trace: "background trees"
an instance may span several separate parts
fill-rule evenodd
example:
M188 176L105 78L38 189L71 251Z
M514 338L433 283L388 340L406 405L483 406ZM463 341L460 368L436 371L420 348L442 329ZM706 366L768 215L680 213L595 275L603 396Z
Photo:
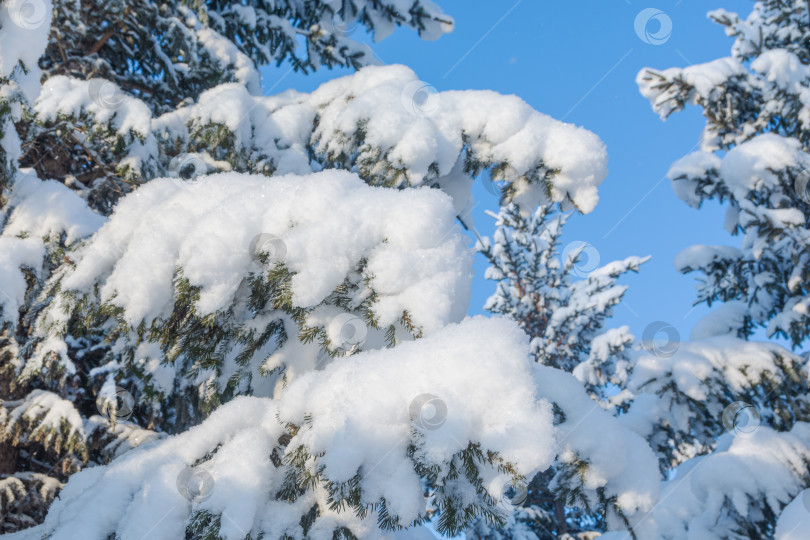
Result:
M765 344L754 347L734 337L750 338L760 326L768 336L784 337L796 348L805 342L810 328L807 316L809 272L807 170L806 96L810 75L808 71L808 14L806 2L757 1L747 18L720 9L709 14L735 40L729 57L703 64L665 70L644 69L637 78L642 93L663 118L691 103L701 107L707 120L699 150L674 163L668 174L677 196L696 208L709 199L726 203L725 229L742 238L739 246L691 246L674 261L683 272L699 272L698 301L719 306L696 327L691 337L702 340L681 348L664 364L660 358L639 361L634 377L644 370L645 389L689 408L689 429L675 428L677 444L664 454L670 466L713 449L711 454L694 458L677 467L680 475L662 488L673 496L655 513L674 539L696 534L712 537L771 537L782 508L808 486L808 373L807 358ZM687 390L679 373L696 360L697 346L708 370L691 368L702 376L689 384L697 393ZM722 423L735 437L718 435L717 417L723 406ZM807 534L808 521L797 525L791 534ZM653 415L653 424L676 426ZM691 507L692 511L679 515L674 507Z

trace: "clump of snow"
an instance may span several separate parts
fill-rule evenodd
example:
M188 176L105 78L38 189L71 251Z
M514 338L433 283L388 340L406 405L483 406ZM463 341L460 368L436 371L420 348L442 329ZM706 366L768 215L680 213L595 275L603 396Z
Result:
M565 463L577 458L587 460L588 467L582 474L582 482L592 503L597 502L597 491L602 491L606 497L616 497L616 507L622 511L627 518L634 522L653 508L658 498L659 486L658 466L656 458L645 440L635 433L622 426L611 414L603 410L598 403L589 397L580 384L572 375L537 363L535 369L535 380L541 394L557 404L565 416L565 421L556 427L560 434L560 460ZM613 511L608 509L608 524L611 529L620 528L622 523ZM645 532L644 524L640 524L639 532Z
M743 200L750 190L771 189L779 185L779 178L774 172L800 165L801 144L798 140L768 133L756 137L751 140L732 149L724 156L719 172L725 182L739 200Z
M741 258L743 254L739 249L729 246L718 246L694 245L686 248L677 254L674 260L674 267L681 272L699 269L708 268L714 263L724 260L733 260Z
M117 420L114 425L110 425L109 418L93 415L84 422L84 430L90 440L97 432L101 436L110 435L109 440L100 451L104 458L109 460L118 457L135 448L164 438L165 434L141 428L136 424L122 420Z
M414 461L437 466L441 478L448 473L451 460L472 441L514 463L518 472L528 476L549 466L555 454L557 437L550 404L536 385L528 355L528 339L512 321L478 317L446 328L428 337L387 350L364 352L294 380L281 400L241 397L219 408L203 424L175 437L127 453L110 466L87 469L73 476L48 516L44 527L52 540L72 538L103 539L114 530L123 539L139 537L151 530L156 537L181 537L190 511L202 509L224 516L220 533L226 539L244 538L246 530L275 538L298 531L300 518L316 502L322 511L310 533L313 538L330 538L333 528L343 523L361 538L380 538L385 534L375 526L375 511L364 521L347 511L339 513L327 508L323 483L316 484L293 503L273 498L285 477L287 467L276 468L269 459L288 421L300 427L282 452L292 453L303 444L311 454L326 452L316 460L325 479L339 483L359 474L363 506L385 498L388 507L405 525L427 509ZM180 472L200 460L195 469L211 477L213 489L208 499L191 505L176 488ZM435 423L426 423L412 403L427 393L444 404L427 414ZM475 497L462 477L446 485L455 496ZM416 445L416 456L410 456L407 448ZM621 454L622 446L611 450Z
M509 163L515 180L529 174L541 163L550 169L560 169L551 182L551 200L557 202L570 200L583 212L590 212L597 203L597 187L607 174L605 147L597 137L584 129L562 123L536 111L515 96L504 96L488 91L453 91L437 93L428 83L422 82L405 66L371 66L353 75L327 82L312 94L312 104L319 112L319 124L313 136L317 149L327 154L339 154L361 124L366 145L359 149L361 153L378 149L393 162L407 165L410 183L418 183L426 176L431 165L436 164L440 176L450 173L466 143L476 159L493 163ZM547 201L542 186L519 184L519 196L528 208Z
M700 532L707 538L727 537L734 524L718 519L726 504L745 517L754 510L753 506L767 504L776 512L791 500L800 489L800 477L809 473L806 464L810 459L810 425L798 422L791 432L781 433L762 426L750 437L735 437L726 450L695 459L681 467L677 476L663 486L660 505L656 509L654 515L665 540L684 540L694 538L694 532Z
M19 309L23 304L27 287L22 269L26 268L39 276L46 251L46 241L57 240L64 234L66 244L71 244L95 232L105 220L93 212L77 194L57 181L42 181L29 172L18 172L9 199L0 216L6 220L0 236L0 303L3 318L16 324Z
M33 390L18 404L8 413L8 418L4 428L6 432L13 431L16 425L22 422L36 426L28 436L33 440L39 440L47 447L54 445L58 448L65 442L73 438L84 440L85 436L82 417L71 402L61 398L57 394L43 390Z
M20 271L22 267L37 268L41 266L44 255L44 249L41 241L33 238L22 239L16 238L0 237L0 304L3 319L10 321L16 326L19 315L18 310L24 304L25 294L27 287L24 274Z
M748 386L766 377L777 379L781 377L782 368L775 362L778 357L792 357L791 353L775 344L756 342L750 342L731 336L716 336L693 342L681 342L674 354L667 357L650 352L639 352L634 365L633 373L628 385L632 391L654 393L671 380L677 381L678 391L697 401L706 401L710 390L705 384L713 371L719 372L719 377L735 395L743 393Z
M55 122L62 116L80 117L86 114L91 116L96 124L110 127L126 144L128 151L127 155L119 161L119 167L130 167L137 171L153 166L159 154L157 141L152 132L152 114L146 103L121 91L115 83L102 79L81 80L59 75L51 77L43 83L42 92L33 107L41 120ZM81 134L73 133L74 138L83 138Z
M65 273L63 289L87 293L98 283L102 299L125 309L124 319L132 325L166 316L172 309L174 280L179 267L192 285L202 287L198 309L203 315L229 307L238 286L248 274L263 269L251 252L251 241L261 235L277 238L284 246L283 264L293 273L292 298L294 306L307 307L318 305L366 258L371 284L380 297L373 307L381 326L393 324L406 309L427 333L464 316L470 292L470 254L454 221L451 200L438 190L425 189L402 191L369 187L353 174L340 171L326 171L305 177L289 176L271 178L234 173L213 174L191 182L174 179L153 180L122 200L111 218L75 256L76 268Z
M695 325L690 334L690 340L696 341L716 336L729 335L737 336L739 330L744 329L745 318L748 314L748 307L746 303L738 301L729 301L718 306L705 316Z
M675 88L669 89L662 87L662 81L676 81L680 84L690 86L689 98L692 103L696 103L698 99L707 97L715 88L734 76L747 73L739 60L729 57L717 59L703 64L697 64L682 68L671 68L664 70L656 70L649 68L642 69L638 74L636 80L641 94L651 102L653 109L664 119L677 108L677 101L673 99L679 89Z
M751 64L751 70L762 73L766 81L771 82L796 94L800 94L807 87L810 76L810 68L802 63L798 56L789 51L782 49L764 50Z
M778 172L788 169L805 168L810 164L810 157L803 153L799 140L768 133L755 137L730 149L722 158L709 152L699 151L688 155L675 163L669 170L668 175L678 196L692 206L697 207L707 194L699 194L697 180L704 179L711 175L719 176L738 201L743 201L751 190L779 190L781 180Z
M715 171L720 168L721 159L713 153L702 151L698 151L687 155L674 163L666 175L671 180L673 189L678 197L692 207L699 208L702 201L700 194L696 192L699 187L697 179L705 178L711 171Z
M5 212L9 211L9 217L2 231L3 237L23 236L46 239L56 235L64 234L66 244L71 244L94 233L105 221L103 217L93 212L79 196L60 182L49 180L41 180L31 173L21 173L17 175Z
M51 28L53 6L51 0L39 0L35 2L27 2L23 0L9 0L0 4L0 70L0 78L8 78L17 70L15 77L27 99L32 102L37 96L41 72L38 66L38 61L48 43L48 36ZM17 69L20 65L24 66L27 74Z
M259 73L252 59L246 55L230 40L210 28L202 28L197 30L197 36L200 42L212 56L212 58L223 66L235 66L235 78L252 93L257 95L261 93L261 82Z
M607 155L604 145L595 134L570 124L562 123L538 112L516 96L506 96L486 91L439 92L404 66L369 66L351 75L332 80L308 95L289 91L276 96L259 97L239 83L222 84L203 93L196 103L153 119L141 101L121 95L114 108L101 107L91 99L87 82L55 77L47 82L45 93L36 106L42 118L53 119L58 114L92 113L102 125L110 121L121 136L130 130L145 137L144 141L130 139L132 159L141 164L161 161L156 141L168 141L167 154L175 153L174 143L188 144L208 128L226 127L232 136L234 159L248 158L255 170L265 169L276 174L303 174L326 167L355 168L368 183L402 187L436 183L456 198L457 208L468 208L470 174L461 170L465 160L484 168L498 166L504 180L514 184L516 200L526 209L552 201L590 213L598 201L597 188L607 174Z
M144 137L150 136L151 124L151 112L148 106L142 101L122 92L115 83L102 79L82 80L59 75L46 79L41 94L36 103L35 110L42 121L56 121L59 115L70 115L79 116L83 113L93 114L98 122L103 124L111 123L119 134L128 135L130 130Z
M786 506L779 517L774 537L775 540L804 540L810 537L810 489L806 489L798 494L791 503Z

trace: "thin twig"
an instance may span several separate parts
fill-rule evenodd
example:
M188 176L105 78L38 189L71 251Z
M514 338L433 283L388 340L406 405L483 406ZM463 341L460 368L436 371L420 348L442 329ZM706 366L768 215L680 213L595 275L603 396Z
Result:
M110 39L114 33L114 28L110 27L105 33L84 56L90 56L98 52L103 45Z

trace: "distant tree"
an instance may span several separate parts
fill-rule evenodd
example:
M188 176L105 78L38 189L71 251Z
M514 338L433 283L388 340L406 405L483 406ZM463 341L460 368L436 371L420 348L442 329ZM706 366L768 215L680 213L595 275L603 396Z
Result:
M746 342L760 326L771 336L785 337L796 347L806 342L810 329L810 219L808 110L805 103L810 83L810 28L806 1L758 1L747 19L720 9L709 13L735 40L730 57L688 67L663 70L645 69L637 75L640 89L663 119L690 104L701 106L707 121L701 139L701 149L676 162L668 172L676 194L690 206L700 207L705 200L717 200L726 204L725 229L743 238L739 246L691 246L677 256L675 263L683 272L701 272L697 300L716 308L692 331L692 341L664 353L641 355L634 364L628 387L636 396L624 421L652 443L667 479L662 489L662 502L653 514L662 538L772 538L782 509L810 483L810 413L807 358L770 344Z
M477 248L490 263L486 277L497 282L496 290L486 303L485 309L516 321L530 337L532 353L536 361L575 374L587 388L590 395L608 408L619 406L624 395L612 391L625 385L630 364L627 349L635 340L627 327L605 330L605 324L613 309L621 300L627 288L617 284L618 277L635 270L648 258L632 257L599 267L598 255L593 247L583 242L573 243L563 250L560 237L568 215L557 213L552 205L539 206L532 214L524 213L517 205L511 204L502 208L496 219L494 239L482 238ZM492 539L531 538L550 539L565 534L604 530L604 516L587 510L591 503L580 493L569 490L570 484L564 477L571 472L562 467L546 470L529 483L526 503L511 518L507 529L497 529L479 523L470 532L471 536Z

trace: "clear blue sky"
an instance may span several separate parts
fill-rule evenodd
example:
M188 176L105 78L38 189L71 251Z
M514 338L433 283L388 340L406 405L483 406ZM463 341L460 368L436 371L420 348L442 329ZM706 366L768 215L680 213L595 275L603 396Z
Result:
M439 90L488 89L520 96L537 110L594 131L606 143L610 157L610 174L600 188L600 203L592 214L572 216L566 227L564 242L585 241L597 248L602 263L632 255L652 255L653 259L643 266L640 273L623 280L630 287L624 303L616 307L612 325L628 324L639 339L647 323L660 320L674 325L686 340L692 327L707 310L702 306L693 309L695 278L676 273L672 261L677 252L694 243L737 245L738 239L728 236L722 229L723 210L716 204L695 211L676 198L665 175L671 163L691 151L697 142L704 122L699 110L692 107L662 123L636 89L635 76L642 67L665 68L703 62L728 55L732 42L720 27L707 19L706 12L717 7L747 15L753 4L750 0L660 1L653 4L636 0L537 0L476 2L457 0L435 0L456 20L456 31L434 42L422 42L414 32L403 29L371 48L384 63L403 63ZM323 70L309 77L287 72L287 66L264 69L265 88L277 92L291 87L308 92L320 83L349 71ZM638 13L650 6L664 12L672 21L672 36L659 46L646 43L637 36L633 25ZM482 278L485 262L478 258L470 313L478 313L495 286ZM497 208L496 198L477 186L476 195L481 201L474 213L478 230L483 234L491 233L492 221L482 211ZM647 29L655 35L659 27L653 21Z

